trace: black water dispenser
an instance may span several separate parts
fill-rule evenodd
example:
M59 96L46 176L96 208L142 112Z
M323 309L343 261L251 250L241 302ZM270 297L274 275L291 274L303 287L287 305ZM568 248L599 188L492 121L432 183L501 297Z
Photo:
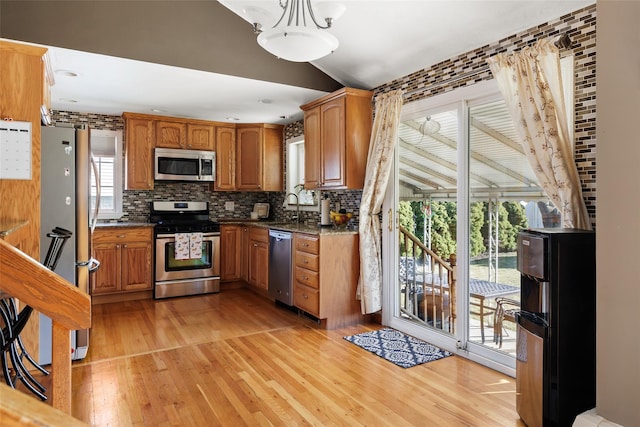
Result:
M595 407L595 233L590 231L567 229L535 229L523 231L518 234L517 268L521 274L521 310L516 315L517 330L516 373L516 409L521 418L529 427L570 426L578 414Z

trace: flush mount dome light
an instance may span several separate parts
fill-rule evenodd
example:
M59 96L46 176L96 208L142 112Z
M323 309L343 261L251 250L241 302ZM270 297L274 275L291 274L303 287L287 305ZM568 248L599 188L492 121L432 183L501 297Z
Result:
M258 34L257 40L260 46L275 56L279 58L294 62L309 62L323 57L335 51L339 45L338 39L325 30L331 27L334 20L341 16L345 9L344 5L323 3L321 9L322 17L327 25L319 24L310 0L287 0L279 2L284 12L273 28L263 31L261 23L256 19L249 17L253 23L254 32ZM288 16L287 21L283 19Z

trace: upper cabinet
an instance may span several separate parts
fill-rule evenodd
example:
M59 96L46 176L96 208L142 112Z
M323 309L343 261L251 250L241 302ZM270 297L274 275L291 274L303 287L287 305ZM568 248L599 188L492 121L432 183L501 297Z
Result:
M125 160L126 164L125 185L125 189L130 190L152 190L154 185L153 176L153 151L155 140L155 127L154 120L142 115L137 115L124 112L123 116L125 120Z
M216 131L216 155L217 169L215 190L270 191L283 191L283 126L270 124L238 124L235 128L235 136L232 132L230 127L218 127Z
M365 172L372 126L372 100L373 92L349 88L343 88L301 107L304 113L305 157L305 189L363 189Z
M187 148L187 127L186 123L182 123L170 121L160 120L156 122L156 136L155 147L182 149Z
M215 127L213 123L201 122L162 120L156 121L156 138L155 147L181 149L188 149L210 151L215 150Z
M215 126L212 124L207 124L187 123L187 148L196 150L215 151Z
M218 126L216 129L216 136L215 140L216 144L216 179L214 183L214 190L229 191L235 190L236 181L235 178L236 140L236 131L235 126Z
M154 188L154 160L153 151L154 147L215 151L215 131L217 122L213 122L131 113L125 112L123 116L125 123L125 157L126 165L125 190L150 190Z

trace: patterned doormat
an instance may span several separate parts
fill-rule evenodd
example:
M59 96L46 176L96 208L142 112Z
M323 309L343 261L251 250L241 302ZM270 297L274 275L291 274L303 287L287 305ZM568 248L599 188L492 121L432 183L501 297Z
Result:
M441 359L452 355L453 354L426 342L412 337L392 329L385 328L379 330L343 337L346 340L401 367L406 368Z

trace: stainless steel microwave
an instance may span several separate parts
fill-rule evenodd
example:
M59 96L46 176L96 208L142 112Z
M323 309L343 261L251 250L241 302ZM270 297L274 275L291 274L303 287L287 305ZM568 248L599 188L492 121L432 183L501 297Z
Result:
M210 182L215 180L215 152L209 151L157 148L155 150L155 180L192 181L199 181Z

